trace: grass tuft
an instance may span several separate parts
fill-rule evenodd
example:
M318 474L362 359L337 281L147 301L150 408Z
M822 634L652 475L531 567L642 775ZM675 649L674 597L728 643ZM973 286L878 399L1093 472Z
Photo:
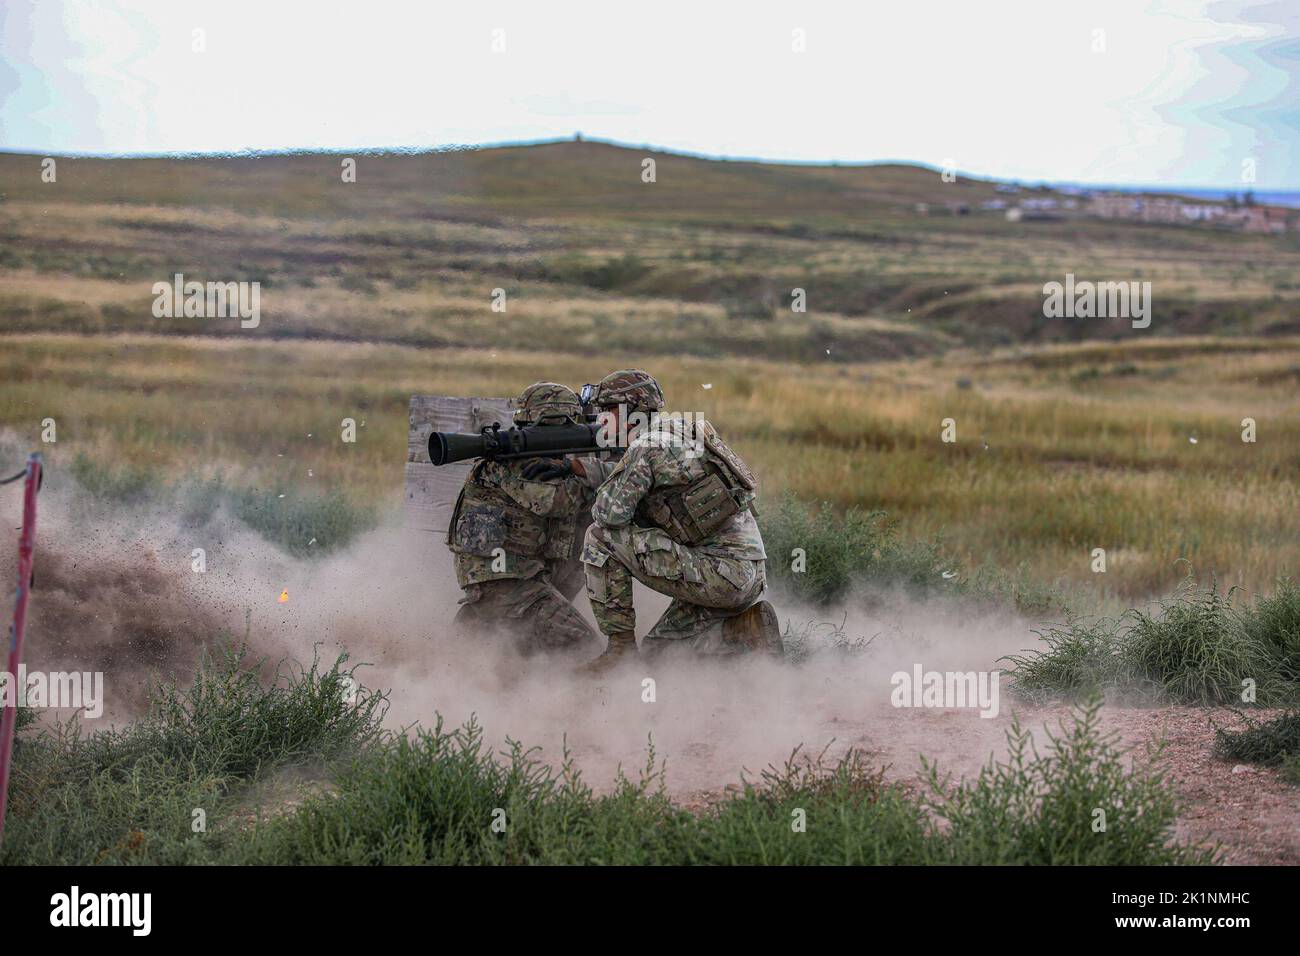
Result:
M1300 686L1293 672L1294 622L1300 614L1300 591L1283 580L1273 595L1239 607L1213 585L1202 586L1189 579L1152 613L1133 610L1117 618L1074 619L1038 632L1047 648L1004 658L1012 665L1008 672L1018 693L1035 700L1061 697L1077 699L1099 691L1113 690L1157 701L1201 705L1256 703L1262 705L1287 704L1300 697Z
M955 573L942 558L939 542L905 541L882 512L866 512L852 507L840 516L828 502L814 510L787 493L764 511L760 522L769 559L769 576L801 600L822 607L844 599L855 585L868 585L874 589L902 588L912 594L945 591Z
M1009 755L1005 762L988 764L975 779L953 785L941 777L935 767L929 764L930 808L949 827L946 848L954 864L1098 865L1205 864L1218 862L1218 848L1169 841L1180 807L1155 765L1158 749L1130 764L1127 753L1099 731L1100 697L1094 697L1076 711L1072 723L1062 724L1060 736L1049 733L1046 749L1040 753L1030 734L1015 720L1007 736Z
M125 729L83 733L79 721L26 731L16 742L9 814L0 864L75 865L142 862L164 864L215 862L235 852L234 845L245 838L243 799L269 771L305 764L326 764L379 742L386 697L358 686L344 654L327 670L314 661L308 668L281 666L267 686L256 676L266 663L249 661L243 649L230 646L199 663L193 684L184 691L170 683L151 690L148 715Z
M1248 727L1239 731L1229 731L1216 727L1215 753L1222 758L1271 766L1293 765L1300 756L1300 711L1290 711L1268 721L1260 721L1243 714Z

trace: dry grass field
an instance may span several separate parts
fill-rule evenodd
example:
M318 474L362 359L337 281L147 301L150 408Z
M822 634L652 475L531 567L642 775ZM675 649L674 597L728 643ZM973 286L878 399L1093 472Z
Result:
M421 392L506 395L543 376L578 384L630 363L644 364L663 380L672 410L697 412L721 423L762 477L768 494L788 489L802 499L888 512L913 537L939 536L962 563L1028 573L1037 580L1069 582L1087 593L1133 599L1169 589L1188 569L1255 589L1300 566L1300 545L1292 521L1300 502L1295 477L1300 467L1300 341L1157 339L1136 348L1116 343L1074 345L816 368L756 359L668 359L613 352L592 356L543 351L432 350L384 344L163 337L23 334L8 336L0 363L0 421L32 446L46 417L58 422L58 444L46 449L54 469L84 455L114 475L169 482L218 474L238 486L290 489L296 496L341 489L354 502L393 506L400 502L408 396ZM361 425L355 445L340 441L340 421L351 416ZM1091 573L1091 550L1107 550L1108 572ZM1255 419L1258 441L1242 442L1242 420ZM946 417L956 422L956 442L944 443L940 435Z

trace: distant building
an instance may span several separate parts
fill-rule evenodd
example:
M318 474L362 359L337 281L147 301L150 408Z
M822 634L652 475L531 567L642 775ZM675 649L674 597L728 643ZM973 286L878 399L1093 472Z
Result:
M1130 196L1111 194L1097 194L1090 199L1087 210L1092 215L1108 219L1136 219L1140 209L1140 202Z
M1222 203L1197 203L1171 197L1141 197L1112 193L1093 195L1085 208L1088 214L1103 218L1163 224L1218 224L1247 232L1263 234L1282 234L1295 227L1292 221L1293 213L1283 208L1251 205L1226 205Z
M1220 204L1206 204L1184 203L1182 207L1182 215L1185 219L1195 222L1212 222L1222 219L1227 212L1227 208Z
M1227 218L1236 224L1245 232L1263 234L1284 234L1288 229L1289 212L1281 208L1262 206L1246 206L1229 211Z
M1141 200L1140 217L1141 221L1153 223L1176 224L1181 221L1183 204L1180 200L1169 198L1154 198Z
M1008 210L1006 216L1009 221L1052 221L1063 218L1057 214L1058 202L1052 198L1044 198L1040 199L1025 199L1020 201L1017 207Z

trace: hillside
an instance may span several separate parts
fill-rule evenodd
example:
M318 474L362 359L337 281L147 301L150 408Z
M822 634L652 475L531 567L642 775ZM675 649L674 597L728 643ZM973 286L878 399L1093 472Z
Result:
M482 150L357 156L357 182L342 182L340 154L178 159L58 159L56 183L41 182L40 156L0 154L0 318L8 331L117 331L374 340L435 347L454 345L504 347L543 334L553 348L654 354L745 355L812 361L857 361L930 354L957 347L1136 336L1128 321L1045 319L1041 286L1071 273L1095 281L1152 281L1153 334L1274 334L1300 331L1295 275L1300 272L1300 245L1295 236L1256 236L1197 228L1082 219L1013 223L979 205L996 194L990 181L943 182L937 171L904 165L822 167L718 161L583 141ZM230 319L156 319L151 286L178 273L200 281L258 280L262 288L260 326L242 333ZM656 183L640 181L644 157L656 159ZM807 313L790 311L795 288L806 291ZM496 287L508 294L505 313L489 308Z

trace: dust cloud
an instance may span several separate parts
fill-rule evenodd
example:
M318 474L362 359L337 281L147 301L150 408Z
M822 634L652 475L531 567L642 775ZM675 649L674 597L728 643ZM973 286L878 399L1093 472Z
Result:
M975 769L1001 748L1014 702L1002 681L1001 715L983 720L977 708L896 708L890 704L894 672L993 670L998 657L1032 645L1031 624L1019 618L941 602L921 604L887 596L829 613L801 607L778 594L770 596L784 622L810 629L819 648L797 667L754 658L730 663L672 658L635 662L600 681L574 672L579 660L518 656L492 637L460 633L451 625L459 596L442 536L405 529L396 513L345 551L308 560L290 557L220 511L204 527L184 527L173 515L135 506L108 510L92 504L74 482L50 482L44 491L26 656L29 669L99 671L105 674L105 714L86 729L124 723L143 712L149 680L188 678L203 649L232 636L274 665L284 659L331 662L341 650L365 665L357 674L362 684L390 691L389 726L433 725L439 713L450 726L476 716L490 742L503 746L507 737L541 748L541 757L557 765L566 746L589 785L606 790L620 767L634 777L644 765L651 739L671 793L685 801L715 793L789 757L793 750L836 758L852 747L901 778L916 774L920 753L961 774ZM648 630L668 601L638 589L638 636ZM0 517L16 528L18 504L10 494L0 502ZM0 553L0 573L13 576L15 548ZM206 571L194 571L194 549L204 549ZM585 594L576 601L590 620ZM835 643L866 644L854 651Z

